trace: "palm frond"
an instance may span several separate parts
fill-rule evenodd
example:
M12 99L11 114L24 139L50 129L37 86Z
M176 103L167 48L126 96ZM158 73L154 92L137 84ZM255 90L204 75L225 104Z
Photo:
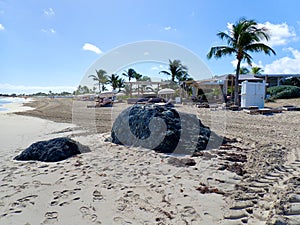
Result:
M207 59L208 57L209 59L213 57L214 56L216 58L221 58L222 56L229 55L236 53L237 53L236 49L231 47L225 46L215 46L217 47L212 47L207 55Z
M162 73L168 75L172 75L167 71L160 71L159 74Z
M245 48L246 51L254 52L258 52L263 51L265 54L270 55L272 52L275 56L276 54L276 52L270 47L262 43L252 43L254 44L247 45Z

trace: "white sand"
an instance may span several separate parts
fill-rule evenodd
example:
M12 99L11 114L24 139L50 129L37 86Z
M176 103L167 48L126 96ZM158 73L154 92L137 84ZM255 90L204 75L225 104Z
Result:
M177 168L166 163L167 159L165 155L146 150L115 145L104 141L104 135L98 135L81 136L74 138L84 144L89 145L92 151L58 163L28 162L18 162L12 160L15 155L35 141L50 139L54 137L71 135L72 132L62 132L66 129L74 127L70 124L61 124L36 118L3 113L0 116L0 160L0 224L216 224L223 220L223 209L226 205L223 195L217 194L202 194L195 189L200 186L200 182L205 182L210 186L217 187L213 177L223 176L231 182L218 189L233 189L237 176L230 172L213 170L215 162L198 159L196 167Z
M299 214L300 192L296 177L299 177L300 165L298 143L299 126L295 126L300 116L299 112L283 113L270 117L246 115L241 112L231 112L227 129L231 131L231 137L239 137L240 142L228 147L227 152L248 154L246 168L250 172L243 177L226 170L217 170L222 165L229 163L223 159L229 155L218 156L214 151L208 152L216 157L209 159L202 157L195 158L196 165L191 167L176 167L167 163L168 156L143 149L120 146L104 141L108 134L97 134L85 136L74 135L69 129L75 126L68 124L60 124L45 120L0 113L0 224L76 224L80 225L87 224L191 224L199 225L214 224L264 224L280 217L294 224L299 224ZM91 151L57 163L29 162L16 162L11 159L33 142L61 136L69 136L90 147ZM203 194L196 190L204 185L219 192L225 192L226 196L217 193ZM223 114L222 111L202 111L198 113L207 113ZM279 215L283 208L287 211L283 217ZM288 136L287 130L293 131Z

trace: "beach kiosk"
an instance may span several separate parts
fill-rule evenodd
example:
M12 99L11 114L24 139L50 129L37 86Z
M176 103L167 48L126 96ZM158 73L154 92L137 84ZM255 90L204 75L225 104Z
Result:
M265 81L261 82L254 82L244 81L243 83L242 81L241 96L241 107L245 107L244 108L252 106L256 106L260 108L264 108L265 91L266 85Z

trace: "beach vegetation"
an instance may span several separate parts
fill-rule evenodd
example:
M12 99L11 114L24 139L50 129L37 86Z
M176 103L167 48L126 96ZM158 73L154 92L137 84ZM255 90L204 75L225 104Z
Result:
M163 74L171 76L171 81L174 82L178 82L188 80L189 76L187 70L188 72L188 68L182 64L180 60L174 59L176 60L170 60L169 58L169 69L168 71L164 70L159 72L161 74Z
M283 85L288 85L300 87L300 78L296 77L292 77L285 79L281 80L280 84Z
M110 76L108 76L108 83L113 87L111 88L115 91L118 87L119 83L119 76L117 74L113 74Z
M123 72L122 75L128 78L128 79L130 83L131 79L136 78L136 72L133 68L129 68L128 70Z
M227 45L215 46L211 48L207 55L208 59L211 59L212 57L219 58L226 56L234 55L237 61L235 79L235 84L234 101L235 105L240 105L239 96L239 83L238 83L241 65L242 62L245 61L252 67L252 56L248 53L258 52L262 52L268 55L271 55L271 53L276 54L274 50L270 47L263 43L262 41L268 41L270 38L268 31L265 27L259 27L256 21L252 20L248 20L244 18L242 18L233 25L229 31L221 32L217 33L218 37L223 40L226 41Z
M262 74L264 71L261 67L255 66L254 65L251 69L251 74Z
M125 80L124 79L120 77L117 81L117 86L119 90L119 93L123 87L124 89L125 87Z
M101 69L97 70L94 71L96 71L96 75L92 74L94 75L89 75L88 77L93 79L93 80L97 82L96 84L98 85L99 92L100 94L102 90L103 91L107 90L105 86L108 83L109 79L107 75L107 72L105 70Z
M72 93L75 95L79 95L93 93L93 91L86 86L79 85L75 91Z
M281 86L276 86L268 88L267 90L267 94L269 94L271 99L284 99L295 98L299 98L300 96L300 87L288 85L279 85Z

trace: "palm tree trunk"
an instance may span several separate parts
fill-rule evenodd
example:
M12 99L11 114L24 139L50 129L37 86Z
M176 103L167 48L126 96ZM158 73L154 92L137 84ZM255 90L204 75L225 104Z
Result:
M172 77L171 79L174 83L175 81L175 74L172 74Z
M239 95L239 75L241 60L238 60L236 71L235 82L235 86L234 99L234 103L236 106L240 106Z

